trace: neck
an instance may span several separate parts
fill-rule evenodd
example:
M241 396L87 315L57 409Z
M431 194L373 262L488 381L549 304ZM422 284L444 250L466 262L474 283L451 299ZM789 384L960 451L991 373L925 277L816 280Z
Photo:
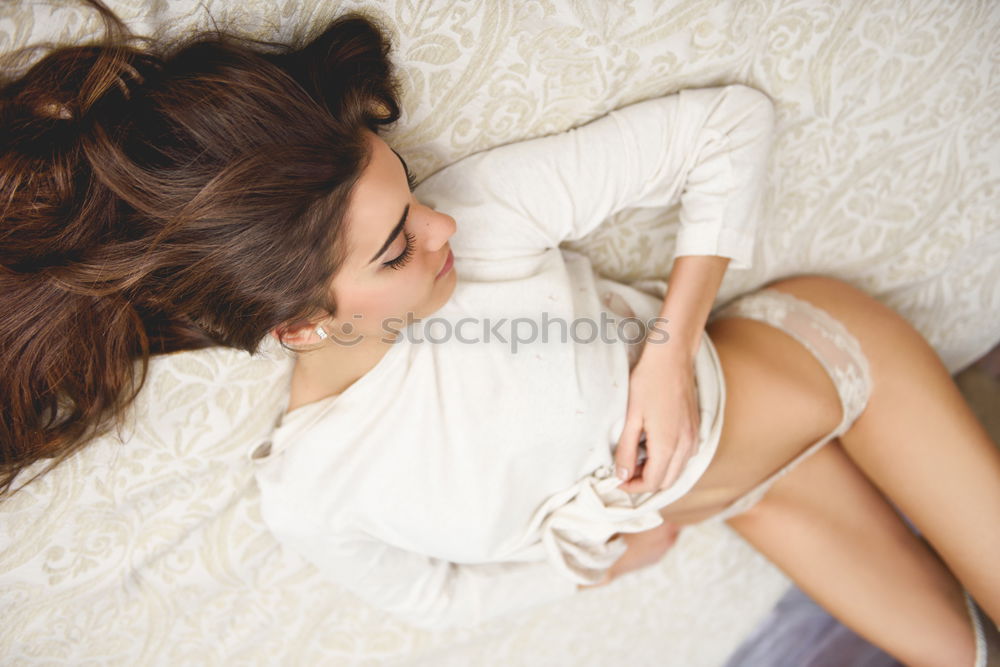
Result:
M287 411L343 392L373 368L390 349L392 342L386 342L383 335L363 337L350 346L330 341L316 349L297 353L291 383L291 393Z

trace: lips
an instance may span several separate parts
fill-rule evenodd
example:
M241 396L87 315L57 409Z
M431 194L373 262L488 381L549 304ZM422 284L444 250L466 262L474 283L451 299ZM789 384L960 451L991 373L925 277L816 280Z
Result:
M443 266L434 279L438 279L452 269L454 259L452 251L449 249L448 255Z

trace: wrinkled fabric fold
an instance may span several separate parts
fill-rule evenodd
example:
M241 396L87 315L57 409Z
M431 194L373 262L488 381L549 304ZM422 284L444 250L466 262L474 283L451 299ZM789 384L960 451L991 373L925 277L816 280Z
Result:
M698 481L714 457L721 433L725 400L725 384L719 359L709 337L703 332L702 343L695 358L695 373L700 415L698 451L688 461L678 479L670 486L655 492L629 494L619 488L619 481L614 475L613 465L602 466L570 487L548 498L534 515L532 522L538 526L541 541L551 564L563 574L584 585L600 583L608 569L628 548L620 534L641 532L656 527L664 522L658 511L687 493Z

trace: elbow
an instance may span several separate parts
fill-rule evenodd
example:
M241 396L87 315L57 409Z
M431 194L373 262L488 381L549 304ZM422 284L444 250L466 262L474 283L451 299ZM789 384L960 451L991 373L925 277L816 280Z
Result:
M744 84L734 84L729 87L732 92L732 102L734 107L744 110L745 114L752 119L753 123L770 133L773 129L776 115L774 103L770 96L758 89Z

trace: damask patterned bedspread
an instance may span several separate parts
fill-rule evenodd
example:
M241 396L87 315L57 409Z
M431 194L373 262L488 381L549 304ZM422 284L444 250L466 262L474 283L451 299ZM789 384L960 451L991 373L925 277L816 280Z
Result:
M404 118L388 136L419 178L480 149L570 128L625 104L691 87L742 82L764 91L774 99L779 120L754 268L727 274L718 304L781 276L803 273L831 274L861 287L901 312L922 331L955 372L1000 340L1000 91L1000 3L912 0L885 2L797 0L576 2L569 0L358 1L288 0L114 0L108 2L138 33L170 36L212 23L277 41L316 29L340 10L363 9L392 29L403 90ZM719 665L784 592L789 581L725 526L689 528L659 566L530 614L471 630L435 633L409 629L318 577L313 567L279 547L261 521L251 469L242 454L270 430L289 367L272 357L212 349L156 359L127 432L100 440L0 507L0 661L7 665L94 662L101 664L684 665ZM628 281L666 277L677 223L676 210L632 209L570 247L586 252L607 276ZM100 30L95 16L78 5L47 0L0 3L0 52L44 41L77 42Z

